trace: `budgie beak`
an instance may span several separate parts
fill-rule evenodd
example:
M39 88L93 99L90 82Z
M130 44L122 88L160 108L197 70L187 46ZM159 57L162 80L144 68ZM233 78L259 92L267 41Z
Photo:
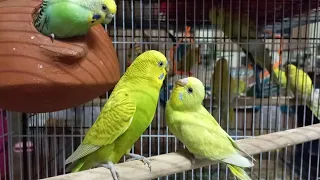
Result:
M169 65L168 61L167 64L165 68L166 72L168 73L170 68Z
M109 24L112 20L113 19L115 14L107 14L105 17L105 19L103 23L104 24Z
M176 85L183 86L183 87L187 85L188 81L188 78L182 78L184 79L180 79L175 82Z

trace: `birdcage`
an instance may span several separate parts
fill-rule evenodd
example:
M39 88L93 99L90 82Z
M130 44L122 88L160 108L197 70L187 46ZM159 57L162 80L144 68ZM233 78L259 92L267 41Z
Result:
M320 2L315 0L283 0L279 1L255 0L157 0L116 0L117 12L112 22L105 27L113 42L119 61L121 72L124 73L137 56L147 50L157 50L165 54L170 65L170 70L159 94L159 100L154 118L151 124L132 147L131 152L148 157L175 152L186 147L169 131L165 119L165 107L174 86L174 82L181 78L191 76L199 78L205 86L205 97L203 105L216 119L221 126L234 140L253 139L260 136L316 124L319 120L303 101L298 100L298 95L288 90L290 85L275 84L272 79L276 74L268 71L268 65L273 70L279 68L285 71L286 65L290 63L305 71L311 78L316 92L318 88L318 72L320 53L319 14L318 9ZM66 170L65 161L77 148L88 130L96 120L112 90L87 103L61 111L44 113L20 113L0 110L0 169L1 179L10 180L22 179L26 180L47 178L70 173ZM290 140L283 142L280 135L267 137L259 146L260 150L250 151L255 154L255 166L246 170L252 179L319 179L320 145L318 140L320 136L319 126L315 126L312 130L290 131L284 135ZM223 162L192 169L185 164L172 164L166 169L158 160L155 169L161 166L170 173L152 171L148 177L162 179L234 179ZM215 72L217 62L222 59L228 60L229 78L214 88L226 86L229 92L228 99L223 99L221 90L219 95L215 97L212 79ZM231 108L236 116L232 119L229 114L223 118L222 108ZM236 97L231 100L231 78L236 82ZM210 15L212 8L221 9L232 15L228 16L219 11ZM131 174L128 179L146 179ZM255 62L262 57L263 68ZM176 161L168 159L168 164ZM124 156L119 163L126 161ZM284 80L278 77L279 83ZM274 137L280 138L278 143Z

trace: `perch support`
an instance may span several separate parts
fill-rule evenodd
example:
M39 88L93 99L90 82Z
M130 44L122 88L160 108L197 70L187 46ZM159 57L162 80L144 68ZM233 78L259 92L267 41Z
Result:
M190 155L184 151L180 152L166 154L154 156L147 159L151 160L152 171L150 172L147 165L145 165L140 161L133 161L121 163L115 165L119 175L119 180L146 180L181 172L206 166L217 162L201 161L197 161L192 167L190 159ZM253 155L278 149L318 139L320 139L320 124L316 124L314 125L268 134L240 140L236 141L239 145L242 148L251 155ZM90 170L67 174L49 178L45 178L47 180L112 180L112 176L109 170L105 168L96 168Z

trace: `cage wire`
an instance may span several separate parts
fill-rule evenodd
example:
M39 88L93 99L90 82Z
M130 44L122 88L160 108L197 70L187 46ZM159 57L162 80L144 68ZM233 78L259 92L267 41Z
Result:
M171 69L161 90L156 113L153 122L132 148L132 152L148 157L173 152L184 147L182 143L171 134L166 126L164 113L165 103L169 97L175 81L183 77L194 76L200 79L206 87L206 96L203 104L212 114L214 110L219 109L217 120L223 128L236 140L304 126L320 122L307 107L305 102L301 102L294 98L297 94L290 94L287 87L280 87L270 83L271 74L255 65L252 61L258 52L249 52L244 49L264 43L269 52L273 65L278 63L277 67L284 68L286 64L292 63L310 75L314 86L318 90L318 73L320 53L319 6L319 1L315 0L223 0L219 1L207 0L116 0L118 10L114 19L106 28L117 52L122 74L140 53L150 49L155 49L165 54L169 61ZM80 144L85 134L95 121L112 90L90 102L73 108L55 112L32 114L17 113L0 110L0 163L1 179L8 180L20 179L27 180L45 178L66 173L64 162ZM319 142L317 140L253 156L257 161L254 167L246 169L252 179L304 179L313 180L319 178ZM235 113L235 119L221 118L221 106L223 102L215 100L212 93L211 79L216 62L223 57L228 61L230 76L234 78L238 87L241 81L245 82L245 91L238 93L234 101L228 104L228 108L233 108ZM234 179L223 164L218 164L158 178L159 179ZM241 36L227 36L222 27L209 18L209 10L215 7L219 7L229 11L233 16L219 15L224 17L222 24L236 26L237 33L241 32ZM249 20L257 25L249 30L255 32L256 36L252 37L249 31L245 26L249 24ZM230 92L231 79L227 77L227 84ZM235 17L242 20L236 22ZM121 162L125 161L124 157Z

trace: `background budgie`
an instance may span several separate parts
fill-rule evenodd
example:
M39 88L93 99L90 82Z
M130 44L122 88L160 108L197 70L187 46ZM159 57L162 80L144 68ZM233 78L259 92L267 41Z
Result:
M40 7L40 11L34 23L37 30L45 35L53 37L51 39L58 38L68 38L76 36L85 35L88 31L90 27L103 23L104 24L110 23L116 13L117 7L114 0L43 0L43 1Z
M280 86L283 88L286 88L287 86L287 79L285 71L281 70L279 66L277 67L276 67L272 70L274 70L274 75L278 80L280 82Z
M218 107L214 110L213 114L215 118L215 119L219 119L219 110L220 112L220 116L221 122L223 121L222 125L225 129L226 128L228 123L232 127L234 126L234 122L235 116L233 102L234 100L237 96L239 92L238 90L237 81L231 77L229 70L229 68L228 61L224 58L222 58L217 61L215 66L214 69L211 80L212 84L212 94L215 100L215 103ZM228 116L229 113L229 119L230 123L227 122ZM240 80L243 83L242 81Z
M299 69L294 65L292 64L288 64L287 66L288 70L286 71L287 75L287 77L289 80L289 88L297 99L300 104L306 104L317 118L320 119L319 106L318 98L319 98L317 91L314 89L311 78L303 70Z
M150 162L142 156L129 153L133 145L150 124L154 116L159 96L160 89L166 76L168 69L168 63L165 56L161 53L157 51L151 50L143 53L135 59L117 84L93 126L90 128L81 144L71 156L66 160L66 164L74 162L70 167L75 172L88 169L100 163L108 163L103 166L111 170L114 179L117 179L116 173L113 164L118 162L123 155L129 155L135 159L142 160L150 166Z
M261 30L259 29L257 30L256 24L251 20L245 14L241 14L241 16L236 12L231 13L231 12L226 10L221 7L217 8L218 7L214 7L210 10L209 15L210 21L214 24L218 25L222 30L226 36L227 36L232 40L237 41L239 37L239 42L244 44L238 44L244 52L248 52L252 57L257 65L262 69L266 68L271 75L273 72L272 65L272 61L270 57L270 53L268 49L266 49L265 44L259 37ZM277 84L280 85L277 78L272 74L272 81ZM247 39L247 38L249 38L249 43ZM242 22L242 24L239 23Z
M218 160L227 164L232 173L241 180L247 180L251 179L241 167L252 167L253 163L239 153L241 152L245 153L221 127L206 109L201 105L205 95L205 89L201 81L193 77L177 80L176 82L171 95L166 105L166 119L170 132L178 138L197 159L201 159Z

